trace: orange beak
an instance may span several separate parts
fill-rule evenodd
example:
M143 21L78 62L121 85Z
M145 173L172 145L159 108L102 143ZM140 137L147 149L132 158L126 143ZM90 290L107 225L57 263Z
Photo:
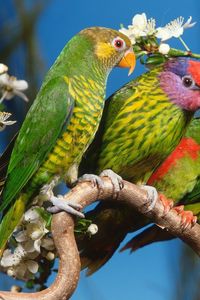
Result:
M130 68L129 71L128 76L132 73L135 67L136 62L136 58L134 53L131 47L130 49L128 49L125 53L123 57L119 63L118 66L124 68Z

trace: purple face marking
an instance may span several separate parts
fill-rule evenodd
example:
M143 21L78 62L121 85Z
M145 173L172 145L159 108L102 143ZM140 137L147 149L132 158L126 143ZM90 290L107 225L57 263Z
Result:
M185 110L194 111L200 108L200 88L196 86L195 82L192 76L188 70L189 62L188 58L181 58L175 61L173 60L166 63L164 70L160 75L160 85L171 101L180 107Z

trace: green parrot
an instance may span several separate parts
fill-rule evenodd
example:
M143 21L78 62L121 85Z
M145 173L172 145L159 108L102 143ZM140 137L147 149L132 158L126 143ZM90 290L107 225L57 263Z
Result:
M200 119L196 118L191 123L184 137L176 148L156 170L151 176L148 181L148 184L152 185L164 194L167 198L171 198L174 202L175 205L180 205L176 209L179 214L182 215L185 224L192 222L197 218L198 223L200 223ZM176 238L166 231L153 224L154 226L149 227L128 242L121 250L130 249L132 251L149 244L158 241Z
M130 67L130 74L133 70L135 65L135 58L129 38L117 31L100 27L93 27L83 30L72 38L66 45L47 74L40 90L24 121L14 145L6 175L2 171L2 176L5 181L1 199L0 210L3 214L0 226L0 256L1 256L7 241L15 228L19 223L23 214L33 197L37 195L42 187L42 193L53 203L66 211L82 216L80 212L76 211L77 206L70 203L64 204L62 200L55 197L52 192L53 187L63 179L69 185L77 181L78 169L82 157L92 140L98 127L103 110L107 77L114 66Z
M200 106L200 62L185 58L174 58L142 75L128 83L106 101L106 105L100 126L95 138L80 166L79 170L83 173L89 172L94 173L107 169L111 169L126 180L135 183L146 184L148 179L159 164L172 152L179 142L189 124L194 113ZM113 254L128 232L135 231L150 221L146 219L121 203L119 207L114 203L100 203L94 210L86 214L86 217L98 226L98 233L91 237L86 237L79 236L77 239L81 253L83 268L88 268L87 274L91 274L103 265ZM117 181L120 181L120 177L117 177Z

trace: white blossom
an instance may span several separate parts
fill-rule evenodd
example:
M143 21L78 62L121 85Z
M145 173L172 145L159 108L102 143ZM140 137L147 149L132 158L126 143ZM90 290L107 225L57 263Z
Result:
M40 254L40 249L42 238L49 232L47 228L46 227L46 223L40 216L34 207L33 207L26 212L24 216L24 221L28 222L26 225L26 229L18 232L15 236L16 241L22 243L27 252L32 252L36 251Z
M151 18L147 20L146 29L146 31L145 29L147 35L152 35L156 32L155 25L156 27L156 23L155 19Z
M8 70L8 68L5 64L1 63L0 64L0 74L6 73Z
M24 80L17 80L17 78L13 76L10 76L6 73L4 73L0 75L0 89L2 92L2 96L0 100L0 104L4 99L9 100L11 99L16 95L20 97L25 101L27 102L28 100L27 96L22 92L28 88L28 83Z
M132 21L132 25L130 25L129 24L128 29L124 28L121 28L119 31L128 36L133 44L137 43L136 42L136 39L142 37L150 35L152 35L156 32L155 27L155 19L152 18L147 20L146 14L144 13L140 14L136 14L133 18Z
M191 23L192 19L191 15L188 20L187 20L185 24L183 24L184 22L184 18L182 17L180 17L172 21L166 25L167 26L157 28L156 37L161 39L161 41L164 41L169 39L173 37L178 38L183 34L184 30L185 29L193 27L196 23L197 22Z
M31 278L33 274L37 273L39 268L39 267L38 263L32 260L23 260L23 261L19 263L16 267L10 267L7 269L7 273L9 276L23 280L26 280Z
M18 265L25 256L26 255L26 251L25 250L22 246L23 245L19 245L14 251L13 254L10 249L6 249L3 254L1 261L1 266L5 267L14 266Z
M46 227L46 223L37 211L36 208L38 207L31 207L24 215L21 225L16 230L14 234L15 239L17 243L17 247L12 252L10 249L6 249L3 254L2 258L0 262L1 267L6 271L8 275L24 280L31 278L34 274L38 272L38 262L34 260L40 255L45 256L48 260L52 260L56 257L53 251L55 251L55 246L52 238L48 237L47 234L49 231Z
M135 34L129 29L127 29L123 27L123 29L122 27L119 31L125 35L129 37L130 40L132 45L134 45L136 43Z
M36 207L33 207L31 208L25 212L24 216L24 220L27 222L37 222L37 221L40 217L36 209Z
M36 258L38 254L34 253L28 254L24 247L20 244L19 244L13 253L10 249L5 250L2 257L1 261L1 265L3 268L7 268L7 273L9 276L16 277L20 279L25 279L29 278L31 274L33 274L37 273L38 269L38 263L32 259Z
M10 121L12 120L7 121L7 120L11 115L11 113L5 112L0 112L0 131L2 131L5 127L9 125L13 125L13 124L17 122L15 121Z
M170 50L170 46L169 45L165 43L161 43L158 49L161 54L166 55L168 54Z
M90 224L87 230L87 232L91 235L93 235L97 233L98 231L98 226L95 224Z

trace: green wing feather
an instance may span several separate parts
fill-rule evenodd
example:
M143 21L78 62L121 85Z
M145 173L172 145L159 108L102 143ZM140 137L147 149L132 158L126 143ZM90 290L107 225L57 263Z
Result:
M14 145L15 142L17 137L17 133L12 139L7 147L3 153L0 158L0 195L1 195L4 185L6 178L7 171L11 155Z
M200 206L200 177L197 177L196 180L196 184L195 184L193 189L192 191L187 193L182 200L181 203L186 204L184 205L198 203L198 201Z
M22 189L37 170L54 145L56 140L62 132L71 117L74 101L69 93L67 84L61 76L48 81L45 86L42 87L35 101L27 115L19 134L14 147L9 165L6 183L3 192L3 201L0 207L0 210L4 210L12 201Z
M200 169L198 168L197 169L197 174L195 175L199 175L195 178L195 183L193 189L185 195L182 202L186 204L190 204L198 202L200 202ZM200 117L196 117L191 123L187 131L186 136L191 137L200 145ZM199 164L200 157L199 157L198 160L195 165L196 165L197 168ZM199 155L200 156L200 153ZM200 204L199 205L200 207Z

